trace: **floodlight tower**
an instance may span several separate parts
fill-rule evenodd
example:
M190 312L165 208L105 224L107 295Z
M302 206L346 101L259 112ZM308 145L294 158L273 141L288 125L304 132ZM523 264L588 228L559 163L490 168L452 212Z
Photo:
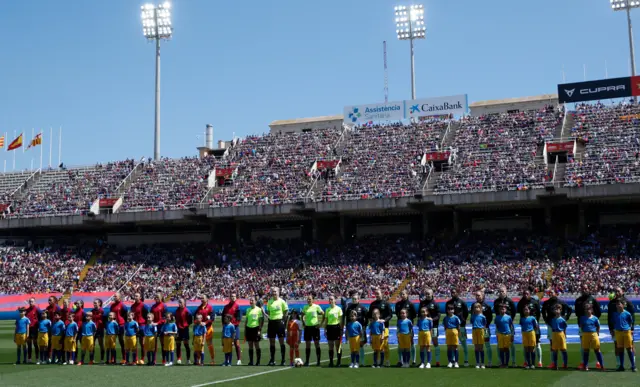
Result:
M636 8L640 7L640 1L634 0L610 0L611 6L614 11L626 11L627 21L628 26L629 44L630 53L631 73L632 77L636 75L635 66L635 57L633 39L632 25L631 21L630 12L632 8Z
M155 114L154 137L154 160L160 160L160 42L163 38L167 40L171 37L173 30L171 20L171 5L168 1L161 4L157 5L151 4L146 4L141 7L141 14L144 36L149 40L155 40L156 45L155 76Z
M424 19L424 8L422 4L415 4L408 6L396 6L395 9L396 32L399 40L410 40L411 70L411 87L412 99L416 99L415 82L414 53L414 39L426 39L426 27Z

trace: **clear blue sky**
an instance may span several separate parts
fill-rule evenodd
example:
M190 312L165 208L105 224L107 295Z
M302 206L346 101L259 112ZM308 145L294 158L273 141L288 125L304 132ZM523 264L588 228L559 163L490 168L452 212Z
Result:
M390 100L410 99L408 42L396 40L393 7L399 3L385 0L263 1L174 0L173 5L174 38L162 47L162 155L172 157L194 155L201 142L195 139L209 122L215 129L215 140L266 132L271 120L339 114L345 105L383 101L382 41L388 41L389 85ZM25 143L30 140L32 128L45 128L44 165L48 164L48 127L63 127L62 160L68 165L88 164L130 157L150 156L153 152L154 46L143 39L139 10L144 1L125 0L5 1L0 2L0 132L9 132L8 143L15 132L25 131ZM608 0L549 0L527 1L505 0L425 0L428 40L416 42L417 97L430 97L466 93L471 101L554 93L565 66L567 82L583 80L583 63L589 79L604 78L606 60L610 77L629 75L628 46L625 14L611 11ZM17 169L30 167L30 154L17 154ZM1 150L0 161L10 159L11 153ZM632 19L640 24L640 10L635 10ZM54 164L58 157L56 140L53 153ZM35 164L39 166L39 151L35 152Z

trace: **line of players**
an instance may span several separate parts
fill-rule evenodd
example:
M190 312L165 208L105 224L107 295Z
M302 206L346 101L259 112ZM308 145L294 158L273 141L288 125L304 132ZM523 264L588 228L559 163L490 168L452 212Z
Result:
M352 353L352 366L364 365L365 328L369 326L374 354L374 366L380 366L389 361L388 328L392 316L391 307L379 291L369 310L359 303L358 295L354 295L350 303L345 299L342 308L335 305L335 299L331 296L329 308L325 312L309 297L302 311L302 322L297 320L297 313L289 317L287 304L279 296L278 288L272 288L272 297L265 308L259 300L251 300L250 308L246 311L245 339L249 344L250 365L254 364L253 355L255 349L259 365L261 331L265 316L269 322L267 335L270 341L271 365L275 365L275 339L279 339L283 366L285 357L285 336L290 347L290 359L298 355L303 331L306 345L306 364L309 365L311 343L315 343L318 365L321 357L319 343L321 326L325 326L329 347L330 366L333 366L334 352L338 353L336 365L340 366L342 338L345 326ZM473 338L477 367L483 368L486 348L489 368L492 362L489 327L495 311L499 353L502 366L507 366L510 357L515 367L515 346L513 342L513 325L516 312L520 313L526 362L525 367L533 368L537 356L538 366L542 366L539 323L541 315L548 324L554 357L551 367L557 367L557 351L563 353L563 362L566 366L566 341L563 333L572 310L553 294L541 307L539 301L531 295L532 289L525 290L517 306L506 295L506 289L502 285L492 310L484 300L484 292L477 292L472 316ZM130 354L137 358L135 337L139 335L142 355L146 353L148 362L153 365L157 348L156 336L171 338L167 347L166 339L160 340L164 363L172 364L171 356L176 337L178 340L178 358L180 363L180 343L184 344L189 363L189 331L191 316L181 299L175 322L167 320L161 295L156 295L156 302L148 315L144 307L138 313L145 317L143 325L136 321L137 304L143 305L138 294L128 314L116 293L108 323L118 327L107 331L108 361L115 361L115 338L120 340L123 363ZM446 331L447 353L450 367L458 367L458 343L462 344L466 367L468 363L466 324L469 314L466 303L458 297L457 290L452 290L452 297L446 304L447 315L443 320ZM436 366L439 366L440 350L437 339L440 314L431 290L426 289L418 309L420 311L418 345L421 357L421 368L430 368L432 343L436 353ZM596 350L598 369L602 366L598 340L600 308L594 297L584 287L582 296L576 300L576 313L579 318L583 348L580 368L587 369L589 348ZM415 348L412 336L416 310L404 291L395 307L398 318L399 365L408 367L411 358L415 364ZM214 353L212 341L214 313L204 295L197 310L193 341L196 363L204 364L204 344L206 343L213 364ZM609 313L609 328L615 335L618 369L623 367L624 349L627 349L634 370L632 331L634 326L633 313ZM231 347L235 345L240 365L239 332L240 312L233 293L230 303L225 306L223 330L225 365L231 364ZM16 344L26 344L33 336L32 317L18 320L16 330ZM78 344L82 344L80 338L85 334L98 339L101 349L101 359L105 359L103 345L104 329L95 324L84 324L95 329L77 327ZM45 345L43 332L39 332L40 353L40 362L51 361L51 345ZM609 305L634 310L620 288ZM86 322L95 321L100 314L101 303L97 299L93 313L83 318ZM54 299L38 324L38 331L51 310L57 306ZM63 319L63 309L53 313L62 320L75 321L69 314ZM93 339L90 345L81 345L93 360ZM54 321L47 335L56 337L54 327L60 321ZM17 357L20 361L20 348L25 349L24 357L27 362L26 345L19 345ZM629 315L629 322L615 318ZM79 304L73 315L83 312ZM24 309L25 317L34 302L30 299L30 308ZM50 341L56 347L59 341L54 338ZM357 335L359 344L355 346L353 338ZM69 360L74 361L75 346ZM20 330L19 320L27 327ZM72 329L67 336L74 336L72 323ZM176 329L166 330L174 324Z

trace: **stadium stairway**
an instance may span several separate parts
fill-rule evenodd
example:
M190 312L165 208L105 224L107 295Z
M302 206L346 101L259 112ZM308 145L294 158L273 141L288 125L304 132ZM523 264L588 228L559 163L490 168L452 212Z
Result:
M447 131L444 132L442 137L441 140L441 149L447 149L452 143L460 126L460 122L456 121L450 121L450 126Z
M86 263L79 275L79 279L78 283L79 283L83 282L90 269L94 266L98 259L102 257L103 254L105 249L101 247L96 250L93 253L89 259Z
M556 137L559 138L563 137L566 138L571 137L572 131L570 130L574 127L575 123L574 115L569 113L568 112L565 120L563 120L563 124L560 128L560 131L556 130Z
M136 181L143 169L145 164L144 162L144 158L141 158L134 168L129 174L119 185L116 190L116 195L119 197L123 197L133 182Z
M401 293L407 286L410 282L412 280L408 277L406 277L391 295L389 299L390 300L395 300L399 298Z
M41 170L37 170L28 178L25 181L15 192L14 195L15 199L20 200L24 199L29 190L29 188L36 184L39 180L42 175Z

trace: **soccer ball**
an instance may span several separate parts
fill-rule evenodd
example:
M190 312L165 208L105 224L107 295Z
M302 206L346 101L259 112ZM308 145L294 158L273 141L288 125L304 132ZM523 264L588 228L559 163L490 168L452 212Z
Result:
M304 363L302 359L298 358L297 358L295 359L294 360L294 365L296 368L301 367L305 364Z

